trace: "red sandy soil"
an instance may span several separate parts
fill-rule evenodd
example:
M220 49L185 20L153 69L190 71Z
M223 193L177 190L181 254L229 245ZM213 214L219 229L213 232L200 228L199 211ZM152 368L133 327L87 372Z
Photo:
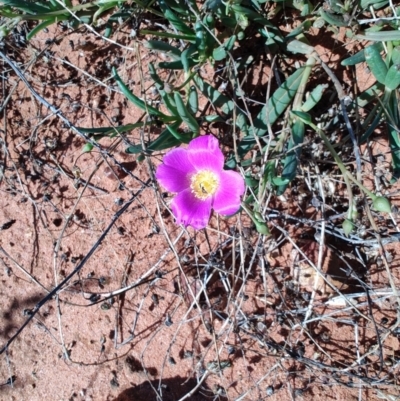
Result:
M126 213L122 214L82 268L58 294L46 303L0 358L0 400L56 400L224 400L398 400L399 341L394 331L398 307L384 263L371 254L366 277L369 288L386 290L393 295L384 298L371 294L374 302L369 310L366 297L358 298L359 308L326 305L329 296L317 294L312 303L307 289L293 286L292 238L297 244L303 230L294 223L272 222L290 233L287 238L275 227L272 238L261 240L243 213L229 219L213 216L209 228L202 232L176 227L167 208L171 195L162 196L152 178L152 173L161 160L163 154L154 154L148 161L136 162L134 156L123 153L128 143L138 144L154 137L154 133L138 129L132 131L124 138L100 140L101 150L80 154L85 141L34 99L14 73L7 73L9 81L3 81L3 96L12 94L2 119L2 169L0 208L0 280L0 347L13 336L39 301L68 275L90 252L125 202L134 199ZM155 99L147 77L140 74L157 55L145 52L137 39L129 38L129 28L123 28L112 39L127 47L122 48L102 40L90 33L70 33L59 28L41 34L24 49L7 47L7 55L17 62L34 89L78 127L100 127L138 122L142 114L126 101L110 78L110 66L116 66L121 76L136 94ZM286 213L315 219L318 212L302 192L296 190L287 192L279 207ZM399 245L391 244L386 249L394 287L399 285ZM391 160L381 137L370 149L386 175ZM379 226L387 225L389 231L397 231L398 215L386 216L374 214ZM302 328L299 324L306 316L288 313L297 309L306 311L310 306L315 322ZM397 186L379 188L390 195L394 206L399 206ZM194 300L204 280L212 276L206 293ZM368 71L358 69L357 81L364 84L369 80ZM225 270L233 292L228 297L223 280ZM129 286L133 288L105 300L109 293ZM61 38L57 43L46 44L46 38ZM338 185L337 200L342 199L343 187ZM336 180L326 175L326 188ZM83 74L95 76L106 88ZM116 165L115 160L125 167L124 173ZM73 67L61 62L66 56ZM318 49L321 56L330 49ZM10 68L3 63L3 73ZM377 329L382 342L377 343Z

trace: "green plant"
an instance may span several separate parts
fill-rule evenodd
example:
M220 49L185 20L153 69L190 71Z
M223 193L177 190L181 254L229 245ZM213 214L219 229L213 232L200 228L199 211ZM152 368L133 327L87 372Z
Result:
M400 176L400 141L399 137L400 121L398 89L400 85L400 42L395 40L386 42L380 41L370 45L351 58L347 59L342 62L343 65L354 65L362 62L366 62L377 82L371 89L373 95L376 102L371 113L374 119L367 118L363 125L364 134L360 138L361 143L367 140L381 122L382 118L385 120L392 156L393 172L393 178L397 180ZM392 34L388 32L381 32L384 36L379 36L383 39L389 37L393 38ZM377 39L380 37L373 34L365 36ZM384 49L386 56L384 59L381 54Z

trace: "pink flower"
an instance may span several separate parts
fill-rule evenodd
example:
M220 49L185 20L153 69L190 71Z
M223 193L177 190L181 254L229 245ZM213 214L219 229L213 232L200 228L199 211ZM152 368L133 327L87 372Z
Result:
M163 157L163 163L157 168L156 178L168 191L177 193L171 204L171 208L178 224L189 225L196 229L203 229L208 223L212 209L223 215L230 215L236 213L240 207L240 197L245 191L244 179L238 172L223 170L224 158L217 139L210 135L205 135L196 138L191 141L186 149L177 148L170 151Z

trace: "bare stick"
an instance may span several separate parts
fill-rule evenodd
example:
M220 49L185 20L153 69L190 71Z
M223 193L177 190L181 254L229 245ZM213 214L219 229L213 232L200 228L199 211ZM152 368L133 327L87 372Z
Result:
M77 134L90 143L93 147L97 148L102 155L110 157L113 161L123 172L132 177L143 185L145 183L137 177L132 175L132 173L128 170L110 154L105 150L95 141L86 134L80 130L74 125L63 115L61 111L51 104L45 99L38 94L33 88L27 80L19 68L0 50L0 56L14 71L17 75L24 83L28 89L32 94L40 103L46 107L66 124L67 128L71 129ZM149 181L145 185L149 185Z
M149 179L142 188L134 194L130 200L126 202L124 206L115 214L110 223L88 253L70 274L56 287L46 296L40 301L36 305L32 310L29 317L24 323L17 331L7 342L0 350L0 355L7 350L9 346L18 336L38 312L42 306L46 304L47 302L61 291L64 285L68 283L72 277L80 271L99 246L103 241L111 229L117 221L133 202L136 198L150 182Z

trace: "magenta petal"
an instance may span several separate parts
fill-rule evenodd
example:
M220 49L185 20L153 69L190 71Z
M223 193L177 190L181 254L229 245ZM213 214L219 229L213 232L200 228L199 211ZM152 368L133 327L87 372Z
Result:
M235 213L239 210L240 206L240 196L244 194L245 188L244 181L242 177L239 173L232 171L221 171L219 179L220 179L219 187L214 197L213 208L217 213L224 215L230 215Z
M163 159L163 163L157 169L155 176L162 186L167 190L171 192L180 192L190 187L190 175L195 171L193 166L188 159L188 153L186 149L178 148L172 150L165 155Z
M191 167L191 165L188 159L187 154L187 150L183 148L175 148L166 153L164 157L163 158L163 164L185 171L189 168Z
M211 135L206 135L195 138L189 143L188 150L188 158L192 165L196 167L197 170L201 170L206 169L213 171L217 171L222 170L224 162L224 157L222 152L219 147L219 143L217 139Z
M197 199L192 193L190 189L184 191L179 193L173 200L171 204L171 208L176 219L178 225L182 224L185 226L189 225L196 229L201 229L207 226L211 212L211 198L204 200Z

